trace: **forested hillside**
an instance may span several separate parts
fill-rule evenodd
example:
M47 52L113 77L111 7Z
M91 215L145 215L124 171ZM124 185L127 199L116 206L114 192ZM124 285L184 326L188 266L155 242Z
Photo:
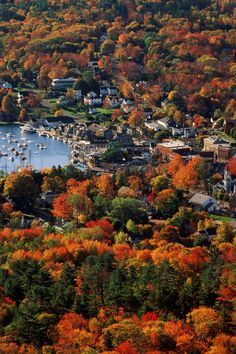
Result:
M0 7L0 73L0 77L16 85L20 83L36 81L40 88L46 87L52 78L69 76L87 78L84 74L88 69L88 62L93 59L99 59L99 67L105 71L120 88L125 96L133 96L128 83L133 87L136 82L148 81L148 87L140 85L136 94L150 104L157 104L161 98L174 89L179 94L173 99L178 111L188 111L208 117L214 114L218 116L231 113L233 104L231 99L235 97L235 43L236 39L235 20L235 1L197 1L108 1L18 1L14 1L2 1Z
M194 207L189 201L194 193L216 191L216 197L222 207L230 198L223 188L223 176L213 163L197 155L185 160L173 153L172 159L163 158L158 151L154 150L150 163L146 166L116 169L111 173L97 173L80 170L74 166L58 167L36 171L30 167L0 178L0 354L162 354L234 354L236 349L235 326L235 222L233 218L216 216ZM53 78L76 78L75 88L87 94L92 88L95 92L104 78L118 88L122 99L133 99L136 108L128 116L119 109L109 110L105 123L114 124L122 115L122 122L136 128L143 127L143 108L151 107L156 117L168 116L177 122L194 123L196 127L211 120L236 118L236 13L234 0L80 0L24 0L0 1L0 81L11 83L13 90L0 89L1 113L9 116L18 114L19 106L16 102L16 93L23 88L33 92L21 106L20 120L25 121L28 113L33 114L33 108L40 107L35 113L38 117L42 108L37 100L44 101ZM119 157L122 164L129 153L111 144L105 156ZM235 178L235 157L225 166ZM30 226L26 228L25 221L29 213L35 213ZM47 192L55 197L50 205L45 202ZM157 110L167 101L167 111ZM98 61L98 72L90 65ZM200 147L202 140L196 136Z

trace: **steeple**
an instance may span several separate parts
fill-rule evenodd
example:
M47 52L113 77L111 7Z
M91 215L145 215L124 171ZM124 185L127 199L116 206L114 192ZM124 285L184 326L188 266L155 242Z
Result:
M227 193L231 193L232 191L232 186L233 182L231 174L229 169L226 167L224 171L224 177L223 182L224 188Z

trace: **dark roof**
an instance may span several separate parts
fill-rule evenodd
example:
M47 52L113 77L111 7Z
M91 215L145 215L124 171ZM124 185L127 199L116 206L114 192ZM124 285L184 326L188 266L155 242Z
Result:
M45 119L49 122L53 123L54 122L70 123L74 123L75 122L73 118L71 117L65 116L62 116L58 117L46 117Z
M208 235L211 236L217 235L216 234L217 227L210 227L212 228L207 228L206 230Z
M29 94L33 92L24 91L20 91L19 94L24 97L28 97Z
M144 108L144 112L153 112L152 108L148 107L146 108Z

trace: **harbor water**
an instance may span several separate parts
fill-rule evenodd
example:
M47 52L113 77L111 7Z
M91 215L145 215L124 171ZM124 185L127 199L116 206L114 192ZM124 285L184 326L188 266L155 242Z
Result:
M70 155L70 146L62 141L52 139L44 136L40 136L36 133L25 133L16 125L2 125L0 128L0 170L8 173L13 171L17 171L20 166L25 167L29 165L36 169L48 168L59 165L62 167L69 163Z

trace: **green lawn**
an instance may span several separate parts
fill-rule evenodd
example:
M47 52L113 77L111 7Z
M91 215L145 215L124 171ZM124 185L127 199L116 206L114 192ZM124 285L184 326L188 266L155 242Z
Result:
M210 214L210 217L215 220L224 222L228 222L235 221L235 219L230 217L218 215Z
M113 110L101 108L97 108L97 112L101 114L107 115L111 115L112 111Z

